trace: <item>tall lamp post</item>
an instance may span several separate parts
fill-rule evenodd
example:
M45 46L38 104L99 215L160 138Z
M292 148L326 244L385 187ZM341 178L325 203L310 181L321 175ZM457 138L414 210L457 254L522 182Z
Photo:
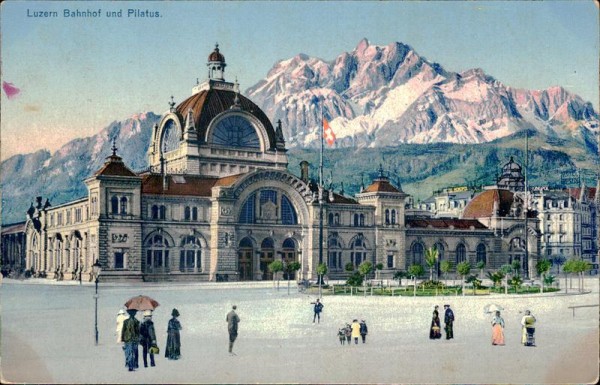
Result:
M94 294L95 302L95 345L98 345L98 290L99 276L101 272L101 265L97 259L94 264L92 266L92 271L95 277L95 296Z

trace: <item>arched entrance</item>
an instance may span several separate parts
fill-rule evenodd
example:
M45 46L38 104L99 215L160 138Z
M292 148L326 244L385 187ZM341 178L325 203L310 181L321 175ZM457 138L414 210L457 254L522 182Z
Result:
M260 269L262 273L262 280L273 280L273 274L269 271L268 266L270 263L274 261L274 252L275 254L274 246L274 242L272 238L266 238L261 242L260 259Z
M297 256L296 243L293 238L288 238L283 241L282 247L282 261L286 267L290 263L297 261ZM284 271L284 277L283 275L284 280L296 280L296 272L290 272Z
M239 281L246 281L253 279L252 275L253 271L252 266L253 266L252 261L253 260L254 248L252 240L246 237L240 241L238 249L238 265Z

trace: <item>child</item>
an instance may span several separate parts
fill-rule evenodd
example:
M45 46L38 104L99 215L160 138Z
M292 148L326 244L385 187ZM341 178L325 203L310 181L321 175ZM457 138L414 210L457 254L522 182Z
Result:
M344 345L346 337L346 335L345 328L341 328L338 330L338 334L339 340L341 345Z
M346 324L345 331L345 335L347 340L347 344L350 346L351 341L351 337L352 331L351 326L350 324Z

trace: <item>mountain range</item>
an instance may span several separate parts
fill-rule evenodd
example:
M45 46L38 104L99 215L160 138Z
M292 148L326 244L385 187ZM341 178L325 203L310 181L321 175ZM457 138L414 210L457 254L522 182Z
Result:
M365 38L352 52L343 53L330 62L302 54L276 63L264 79L244 93L261 108L273 122L281 118L290 158L290 169L295 172L301 159L317 164L316 153L312 148L318 145L321 112L328 119L337 137L334 150L327 151L326 166L337 171L331 183L339 188L345 179L347 195L358 192L361 184L375 175L379 163L383 163L393 179L408 192L422 199L444 185L492 183L499 165L513 155L523 159L523 132L531 138L532 174L540 184L560 183L559 169L566 172L575 168L593 169L598 163L598 115L590 103L558 86L539 91L518 90L504 85L478 68L456 73L446 71L438 63L430 63L406 44L394 43L384 46L370 45ZM121 121L114 121L94 136L72 140L53 154L45 150L13 156L1 163L2 223L6 224L24 220L24 213L37 195L44 195L54 206L86 195L83 180L97 171L111 152L112 138L116 139L119 154L131 169L140 171L148 167L146 154L153 126L161 117L148 111Z

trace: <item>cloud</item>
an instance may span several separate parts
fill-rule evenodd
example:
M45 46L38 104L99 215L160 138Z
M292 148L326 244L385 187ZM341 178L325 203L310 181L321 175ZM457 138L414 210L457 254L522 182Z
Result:
M41 111L41 106L37 105L30 104L26 104L25 106L24 104L23 110L26 112L37 112Z

